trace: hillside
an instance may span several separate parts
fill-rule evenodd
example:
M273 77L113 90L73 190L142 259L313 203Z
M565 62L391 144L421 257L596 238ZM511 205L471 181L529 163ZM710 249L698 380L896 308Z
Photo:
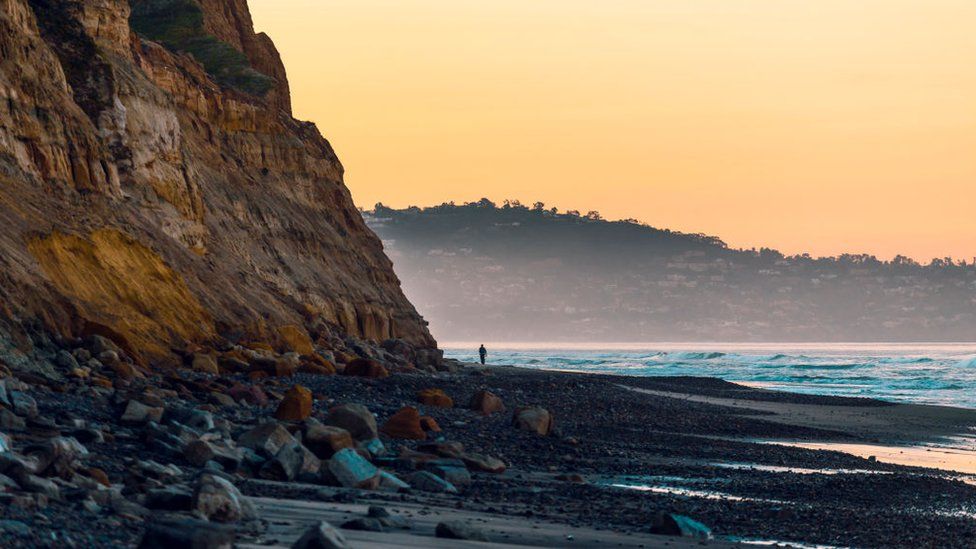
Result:
M141 364L172 362L171 350L249 342L278 345L284 334L318 343L322 349L343 348L345 337L377 342L397 337L421 349L436 346L422 319L404 296L378 239L367 229L343 182L343 166L313 124L292 119L285 68L270 38L254 32L246 0L0 0L0 225L0 362L17 363L54 354L60 342L97 334L110 337Z
M368 224L381 237L410 298L431 322L434 333L442 340L623 342L638 341L969 341L976 332L976 267L941 259L924 266L902 257L886 263L868 255L846 255L834 258L786 257L774 250L734 250L717 238L656 229L631 221L607 222L594 213L589 216L521 206L497 206L486 200L479 203L396 210L379 205L366 214Z

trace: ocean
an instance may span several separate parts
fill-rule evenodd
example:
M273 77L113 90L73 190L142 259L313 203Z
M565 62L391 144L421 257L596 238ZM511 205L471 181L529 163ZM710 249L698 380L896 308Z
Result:
M485 343L489 353L489 363L550 370L638 376L706 376L757 387L801 393L875 398L890 401L948 405L976 409L976 343L934 344L679 344L523 344ZM448 343L442 345L446 357L476 363L478 343Z

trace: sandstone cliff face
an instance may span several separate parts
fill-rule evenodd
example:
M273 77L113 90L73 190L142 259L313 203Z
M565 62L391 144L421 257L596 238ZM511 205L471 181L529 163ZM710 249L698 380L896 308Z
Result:
M93 332L109 334L149 360L165 356L171 347L223 338L268 338L281 326L303 326L315 336L325 332L377 340L400 338L422 348L435 346L423 320L405 298L378 239L366 227L342 181L343 167L313 124L292 120L284 69L270 38L254 34L245 0L201 0L206 31L244 54L254 69L272 78L274 85L262 98L219 85L195 58L144 39L131 31L128 0L0 0L0 227L0 331L22 352L50 334L68 337Z

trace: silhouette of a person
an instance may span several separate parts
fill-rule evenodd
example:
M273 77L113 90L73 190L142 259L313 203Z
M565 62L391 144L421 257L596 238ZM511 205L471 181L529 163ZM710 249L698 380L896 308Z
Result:
M479 349L480 361L483 366L486 362L487 354L488 354L486 349L484 345L482 344Z

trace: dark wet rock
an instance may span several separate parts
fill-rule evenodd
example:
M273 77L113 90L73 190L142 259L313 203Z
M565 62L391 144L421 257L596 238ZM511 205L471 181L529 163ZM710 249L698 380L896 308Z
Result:
M19 537L28 537L32 532L31 527L21 521L13 520L0 520L0 539L7 539Z
M15 390L9 392L9 397L14 413L21 417L32 418L37 417L38 413L38 406L36 400L25 392Z
M378 432L376 420L368 408L360 404L344 404L330 409L328 415L323 423L344 429L349 432L355 440L364 441L378 438Z
M383 532L384 530L383 524L379 519L365 517L367 518L360 517L355 519L350 520L342 524L341 528L348 530L375 532Z
M171 519L167 520L149 523L139 545L139 549L172 549L176 548L199 549L232 549L235 539L235 532L233 528L204 521L188 519Z
M408 529L410 528L409 522L404 517L390 513L386 508L378 506L369 506L367 513L367 517L380 521L381 525L387 528Z
M149 509L155 510L176 511L188 511L192 509L193 501L193 494L187 487L166 487L148 491L146 494L145 506Z
M292 545L292 549L346 549L349 545L342 533L327 522L322 521L307 530L296 543Z
M475 527L460 521L447 521L437 524L435 532L437 538L489 542L487 535L481 530Z
M253 506L231 482L218 476L210 474L201 475L193 495L193 509L209 520L223 523L251 520L257 516Z
M414 472L409 478L409 484L414 488L422 491L436 493L447 493L454 494L458 493L458 489L450 482L428 471L427 470Z
M695 520L683 515L661 512L654 517L651 529L652 533L661 535L707 539L712 538L711 530L703 524Z
M429 471L443 479L457 488L463 488L471 484L472 481L471 476L464 462L457 459L437 459L423 464L424 470Z

